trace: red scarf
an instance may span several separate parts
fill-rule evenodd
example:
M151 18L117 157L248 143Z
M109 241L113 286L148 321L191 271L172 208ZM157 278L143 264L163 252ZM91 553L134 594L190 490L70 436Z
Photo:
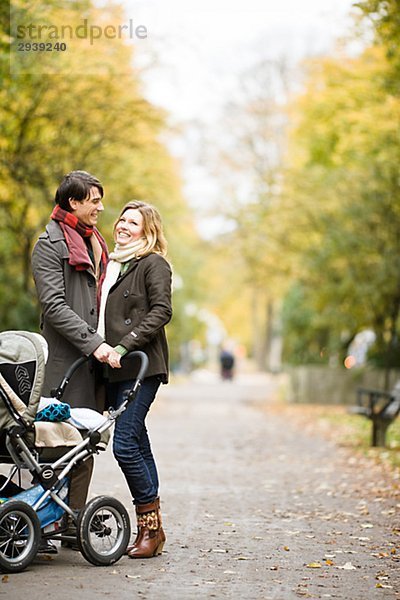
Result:
M105 276L106 268L108 261L108 251L106 243L104 239L96 227L87 226L83 224L71 213L62 209L59 205L56 205L50 217L59 223L65 237L65 240L69 250L69 264L78 271L86 270L93 267L86 244L83 239L95 235L101 246L102 250L100 262L99 277L97 284L98 298L98 306L100 303L101 286Z

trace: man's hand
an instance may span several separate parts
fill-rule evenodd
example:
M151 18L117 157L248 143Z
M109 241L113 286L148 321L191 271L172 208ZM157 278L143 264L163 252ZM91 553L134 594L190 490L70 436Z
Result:
M100 362L108 362L108 358L110 354L111 353L115 353L114 349L108 344L104 342L100 344L100 346L93 352L93 356Z

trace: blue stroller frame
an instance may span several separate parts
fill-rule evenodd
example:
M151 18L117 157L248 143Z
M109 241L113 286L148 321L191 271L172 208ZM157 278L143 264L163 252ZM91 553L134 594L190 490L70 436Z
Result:
M12 464L8 477L0 476L0 570L4 572L19 572L28 567L34 559L42 539L71 540L67 533L68 515L76 527L76 541L81 552L87 561L96 566L108 566L120 559L125 552L131 533L129 514L123 504L114 497L100 496L90 500L78 514L68 506L69 474L74 467L105 448L109 438L110 430L115 421L137 395L148 366L148 356L140 351L129 352L125 357L134 358L139 362L138 374L123 404L116 410L110 409L100 425L82 435L78 433L77 440L72 447L40 448L35 445L37 430L36 416L44 373L44 359L43 338L38 334L19 331L0 332L0 463ZM76 371L89 357L81 357L71 365L58 388L51 393L59 401L69 381ZM25 490L11 480L17 476L21 484L21 469L27 469L32 477L32 486ZM65 427L65 423L46 423L47 429Z

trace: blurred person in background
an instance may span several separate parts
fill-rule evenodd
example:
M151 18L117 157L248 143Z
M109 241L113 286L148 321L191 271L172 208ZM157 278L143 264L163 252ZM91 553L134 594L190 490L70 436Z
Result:
M220 368L221 378L224 380L232 380L234 375L235 358L232 352L226 348L222 348L219 356L220 364Z

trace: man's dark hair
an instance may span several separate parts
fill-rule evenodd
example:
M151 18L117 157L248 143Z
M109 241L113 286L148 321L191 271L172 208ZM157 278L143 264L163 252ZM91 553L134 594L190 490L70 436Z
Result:
M90 190L94 185L99 191L102 198L103 196L103 188L99 180L86 171L77 170L65 175L55 194L55 203L65 210L71 213L71 207L68 199L74 199L80 201L85 199L88 197Z

